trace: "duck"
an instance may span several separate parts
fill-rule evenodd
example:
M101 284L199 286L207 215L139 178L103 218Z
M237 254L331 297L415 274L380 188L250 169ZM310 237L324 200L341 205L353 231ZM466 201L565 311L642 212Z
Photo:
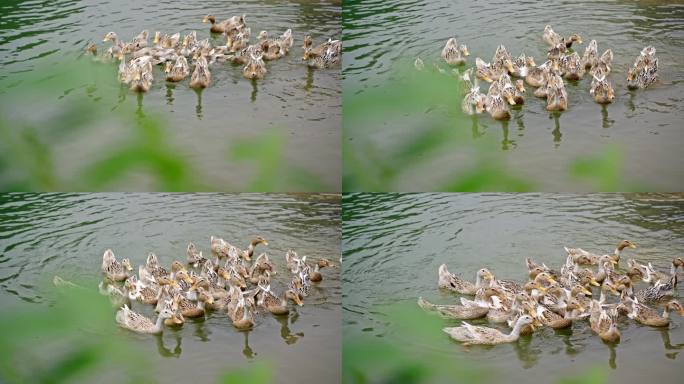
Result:
M467 55L469 57L469 53L466 45L461 45L459 46L456 39L452 37L448 39L441 53L441 57L445 60L448 65L460 65L465 64Z
M482 279L490 279L494 276L485 268L479 270L476 275L476 280L475 284L464 280L449 272L447 268L446 264L441 264L438 269L438 287L444 289L450 290L461 294L474 295L479 288L483 286Z
M567 110L568 106L568 97L564 85L562 78L558 75L551 75L547 83L547 102L546 111L563 111Z
M243 330L252 328L254 325L254 319L247 300L242 293L238 293L239 298L236 300L236 304L234 309L229 313L235 328Z
M506 60L505 64L508 70L508 73L512 76L524 79L527 75L531 69L536 67L536 64L532 56L526 56L524 53L514 60Z
M591 40L587 47L586 47L583 55L581 61L584 66L585 70L589 70L596 66L598 62L598 51L597 44L596 40Z
M423 71L425 69L425 65L423 61L420 57L417 57L414 62L414 68L419 71Z
M509 120L511 116L508 107L506 103L500 95L494 94L486 97L485 102L485 109L494 119L499 120Z
M209 70L208 65L206 58L202 55L197 55L195 58L195 68L192 74L190 82L190 88L201 89L206 88L210 85L211 81L211 74Z
M133 270L129 259L125 258L119 263L116 259L115 255L111 249L107 249L103 255L102 261L102 265L101 269L105 276L113 281L117 282L126 280L129 276L129 272Z
M205 263L208 260L202 256L202 252L198 250L195 244L191 242L188 246L186 251L187 263L192 265L196 268Z
M309 67L317 69L324 69L333 67L339 65L341 61L341 41L337 40L336 41L332 41L323 54L313 58L307 64Z
M545 84L547 75L550 69L551 63L550 61L547 61L540 66L530 69L528 73L525 77L525 82L529 85L533 87L540 87Z
M239 32L233 37L230 33L227 37L226 45L227 51L232 52L237 52L245 48L249 45L249 40L251 33L251 28L245 28Z
M244 77L251 80L262 79L267 72L263 58L262 60L263 55L254 56L254 54L250 54L250 59L246 66L244 67L242 72Z
M498 94L504 98L510 105L515 105L514 94L515 96L515 90L508 74L503 72L497 81L492 82L488 91L488 95Z
M116 314L115 319L118 325L121 327L137 333L148 334L157 334L162 333L164 320L173 317L173 312L168 308L164 308L158 315L156 322L153 321L143 315L133 311L125 304Z
M128 64L129 70L127 77L127 82L130 84L129 89L135 92L147 92L151 88L153 81L153 75L152 56L142 56L134 59Z
M607 49L599 58L595 64L589 72L593 75L602 75L600 74L606 75L610 73L612 68L613 53L611 49Z
M178 56L174 65L170 61L166 62L165 73L167 74L166 81L177 82L184 80L190 73L189 66L187 60L184 56Z
M563 37L554 31L550 25L546 25L544 29L543 36L543 40L548 44L552 46L562 45L565 48L571 48L572 44L575 42L582 44L581 36L575 33L571 34L567 39Z
M672 299L674 295L674 288L677 278L674 274L670 279L664 282L662 281L658 281L653 285L638 291L633 295L640 303L658 303Z
M418 297L418 304L423 310L435 312L445 317L462 320L478 319L486 316L489 311L489 307L485 306L473 305L469 306L463 305L437 305L429 302L421 297Z
M322 274L320 273L320 269L333 266L329 260L324 258L321 259L317 261L314 265L314 270L311 272L310 279L313 282L318 282L322 281Z
M334 40L330 39L326 42L318 45L314 47L313 44L313 38L309 35L305 35L303 42L303 49L304 51L302 59L304 61L308 61L316 57L323 55L327 50L333 41Z
M567 253L573 257L573 259L578 258L581 256L585 256L585 259L577 259L581 261L584 260L589 260L586 264L590 264L594 265L598 263L600 255L589 252L584 250L580 248L570 248L564 247ZM620 257L624 249L633 249L638 248L636 244L628 240L622 240L616 247L610 259L616 262L615 264L620 261Z
M668 326L670 322L669 313L672 312L677 312L680 316L684 316L684 308L681 303L676 300L672 300L666 303L662 316L655 310L643 304L639 303L637 299L627 299L627 300L631 305L632 310L626 315L631 319L648 326L657 327L664 327Z
M593 74L593 80L591 85L590 94L593 98L596 103L601 104L609 104L613 102L615 95L614 90L610 82L607 80L605 75L600 75L600 78Z
M564 78L571 80L579 80L583 77L585 70L582 64L581 59L577 52L574 52L570 55L566 55L561 58L561 61L564 74Z
M636 60L632 67L628 70L627 79L629 89L642 89L646 88L652 84L655 83L658 77L658 60L655 55L656 49L652 46L647 46L641 51L640 55Z
M196 304L178 292L174 298L177 302L180 313L185 317L192 318L203 317L205 314L205 304L213 304L213 298L203 287L192 286L191 290L197 290L197 304Z
M288 315L290 311L287 306L287 298L292 297L298 305L303 305L297 294L288 289L289 294L285 293L281 299L271 290L270 285L264 286L258 285L259 291L257 305L264 307L272 314L278 316Z
M210 32L215 33L226 33L232 29L235 29L245 25L246 15L238 16L234 16L230 18L223 21L217 23L215 16L210 14L205 16L202 20L203 23L211 22Z
M608 311L600 309L600 313L594 322L590 321L591 328L605 343L616 343L620 341L621 335L617 327L618 314L617 309L614 308Z
M462 342L464 346L473 345L494 345L514 342L518 340L520 333L522 327L533 323L533 318L528 315L522 315L517 320L510 334L505 334L496 329L482 326L475 326L463 321L460 327L449 327L443 328L443 332L447 333L452 339Z
M554 329L562 329L570 327L572 325L572 321L569 317L570 312L567 312L565 317L561 316L542 305L538 305L536 311L535 317L544 325Z
M485 109L484 104L485 100L485 96L480 91L479 85L474 85L465 89L469 89L469 92L465 95L461 105L463 112L468 115L480 114L484 112ZM464 75L468 77L468 74Z

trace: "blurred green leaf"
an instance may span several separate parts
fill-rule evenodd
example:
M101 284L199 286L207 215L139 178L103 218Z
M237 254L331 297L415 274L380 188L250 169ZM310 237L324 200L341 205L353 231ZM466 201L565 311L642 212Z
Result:
M251 367L235 370L227 373L221 378L221 383L226 384L242 384L246 383L255 384L270 384L272 381L272 372L269 366L264 363L254 363Z

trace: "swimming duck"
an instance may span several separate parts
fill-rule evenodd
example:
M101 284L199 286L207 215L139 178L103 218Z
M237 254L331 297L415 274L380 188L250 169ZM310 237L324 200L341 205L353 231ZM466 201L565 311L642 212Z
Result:
M119 263L116 259L111 249L107 249L103 254L101 270L106 276L113 281L122 281L127 279L132 268L129 259L125 258Z
M479 270L476 275L476 280L475 284L466 281L449 272L445 263L438 268L438 287L450 290L461 294L474 295L483 284L482 279L488 279L492 277L491 272L484 268Z
M581 261L587 260L589 262L585 264L597 264L599 259L600 255L588 252L580 248L570 248L564 247L567 253L573 257L573 259L577 258L581 256L585 256L585 259L577 259ZM627 248L633 249L637 248L637 245L627 240L622 240L617 246L610 258L616 264L618 263L623 250Z
M581 59L577 52L574 52L570 55L566 55L561 58L561 64L564 73L564 77L569 80L580 80L584 74L584 67L582 64Z
M655 327L664 327L670 324L669 312L673 311L678 313L680 316L684 316L684 307L677 300L672 300L667 303L661 316L656 310L640 303L639 303L637 299L632 299L628 298L627 301L631 306L631 310L627 316L632 319L642 324Z
M521 328L525 325L532 324L533 320L531 316L524 315L519 317L510 334L507 335L498 330L492 328L480 326L474 326L466 322L462 322L462 325L458 327L449 327L443 328L443 331L449 335L453 339L462 342L464 346L480 344L481 345L493 345L513 342L517 341L520 335Z
M610 74L612 67L613 54L611 49L607 49L599 58L595 64L590 71L591 74L597 76Z
M484 306L474 305L470 306L460 305L437 305L429 302L421 297L418 297L418 305L425 310L435 312L445 317L463 320L475 319L485 317L489 310L489 306Z
M485 100L485 109L494 119L499 120L509 120L511 116L508 107L506 103L500 95L495 94L490 96L488 95Z
M313 282L318 282L322 281L322 274L320 273L320 269L332 266L332 265L329 260L323 258L318 261L318 262L314 264L314 269L315 270L311 271L310 280Z
M313 39L309 34L304 37L303 47L304 53L302 59L303 61L307 61L324 54L333 40L331 38L326 42L313 47Z
M634 296L640 303L656 303L672 299L674 295L674 288L677 278L674 274L668 281L657 281L654 285L636 292Z
M628 71L627 80L629 89L642 89L648 87L656 81L658 76L658 60L655 55L656 49L652 46L648 46L643 49L633 65Z
M280 298L271 290L270 285L264 286L258 284L259 291L257 305L261 306L265 308L274 315L279 316L288 314L289 310L287 306L287 298L290 297L301 306L303 304L296 293L292 292L284 294L282 298Z
M461 104L463 112L468 115L479 114L484 112L484 106L485 96L480 91L479 84L478 86L476 80L474 85L466 86L465 90L468 90ZM470 76L468 72L466 72L463 78L465 83L468 85L470 84L469 77Z
M166 308L163 309L158 316L156 322L154 322L145 316L133 311L125 304L116 314L115 319L118 325L122 327L138 333L153 334L161 333L163 329L163 321L172 317L173 313L170 309Z
M590 93L593 97L595 102L602 104L608 104L613 102L615 96L613 87L610 82L606 79L605 75L598 77L594 75L593 80L591 86Z
M547 96L547 103L546 110L551 111L563 111L567 110L568 106L568 99L567 92L565 89L562 77L558 75L552 74L549 78L547 82L546 90Z
M132 60L129 64L130 72L128 79L130 80L130 90L137 92L146 92L151 88L153 81L153 73L152 60L151 56L143 56Z
M586 48L581 61L584 66L585 70L589 70L596 66L598 62L598 53L597 44L596 40L591 40L589 44Z
M531 69L535 67L536 65L532 56L527 56L526 57L524 53L514 60L506 60L505 65L508 69L508 73L512 76L521 78L525 78Z
M323 54L313 58L306 64L310 67L318 69L324 69L333 67L337 65L341 62L341 41L337 40L335 41L331 41L326 50Z
M206 88L210 85L211 79L211 74L209 70L208 65L206 58L202 55L198 55L195 58L195 68L192 74L190 82L190 88L201 89Z
M551 63L550 61L547 61L540 66L530 69L528 73L525 77L525 82L529 85L535 87L540 87L545 84L547 75L550 69Z
M561 329L570 327L572 324L572 320L569 316L570 312L566 312L566 316L563 317L552 311L542 305L538 305L536 311L535 317L544 325L554 329Z
M189 243L186 252L188 265L189 264L196 268L203 264L207 259L202 256L202 252L198 250L194 243Z
M621 336L617 326L618 313L616 308L608 311L601 309L598 317L593 321L590 320L591 328L604 342L611 343L619 342Z
M570 48L574 42L581 44L582 40L580 36L575 33L571 34L567 39L563 37L554 31L550 25L546 25L544 29L543 36L544 41L548 44L552 46L562 45L565 48Z
M210 32L215 33L225 33L231 30L231 29L235 29L245 24L245 15L239 16L234 16L230 18L223 21L217 23L215 16L211 15L206 15L202 20L203 23L211 22Z
M166 62L165 74L167 74L166 81L177 82L181 81L189 75L190 71L188 63L185 57L179 55L176 60L175 64L172 65L171 61Z
M515 93L515 89L512 84L509 75L506 73L502 73L498 80L492 82L488 91L488 96L496 94L500 95L503 98L511 105L516 105L514 98Z
M441 53L441 57L446 61L448 65L458 65L465 64L467 55L469 57L469 53L466 45L461 45L459 46L456 39L452 37L447 40L446 44Z
M235 308L228 312L232 320L234 326L238 329L248 329L254 326L254 320L248 301L242 293L237 293L237 300L235 300Z

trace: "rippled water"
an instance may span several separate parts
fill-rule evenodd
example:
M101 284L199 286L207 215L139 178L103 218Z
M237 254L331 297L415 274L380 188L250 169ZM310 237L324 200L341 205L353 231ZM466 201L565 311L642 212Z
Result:
M192 241L207 254L210 235L218 235L238 243L258 234L269 240L269 247L261 249L269 254L278 271L285 270L284 253L291 247L301 255L326 257L338 263L340 251L340 212L339 195L252 195L194 194L13 194L0 196L0 302L4 309L20 303L24 305L48 305L48 293L40 288L56 274L68 279L99 276L102 252L111 247L119 258L130 257L135 269L144 262L148 252L154 251L167 267L175 259L184 260L187 243ZM205 320L189 321L179 330L165 330L161 339L122 332L122 337L131 337L141 352L148 356L156 378L160 382L196 381L213 382L219 374L231 367L243 367L251 361L264 361L273 365L279 382L340 382L340 319L341 293L339 268L324 269L324 280L313 288L304 306L296 308L287 318L279 319L269 315L258 315L256 326L250 332L237 332L225 315L214 313ZM275 275L273 284L281 289L287 284L287 273Z
M11 1L0 4L0 94L25 86L17 77L36 68L71 64L90 40L102 47L110 45L101 42L106 32L115 31L122 39L129 40L144 29L166 33L198 31L198 39L209 38L209 26L201 22L203 16L210 13L224 19L236 14L246 14L254 39L260 30L266 30L272 35L292 29L296 44L285 58L267 64L268 73L264 80L252 82L243 78L240 65L218 64L211 67L213 85L199 94L187 86L189 80L174 85L165 81L161 67L155 70L155 81L152 89L141 98L130 92L121 92L118 85L89 84L86 79L75 79L68 89L48 90L57 100L41 107L47 117L52 111L66 108L75 98L84 95L121 95L118 102L162 114L171 124L173 141L181 143L183 152L198 167L221 184L235 185L239 179L248 179L250 170L239 165L226 164L225 156L226 146L236 140L257 137L276 129L286 140L283 163L302 168L317 177L327 189L340 190L340 132L341 126L340 69L313 71L301 62L303 35L310 34L318 41L341 35L340 2L335 0L315 1L308 0L275 2L253 0L229 1L124 1L60 0L56 1ZM102 144L103 135L111 137L112 127L103 122L79 139L81 149ZM71 149L57 158L59 162L77 162ZM111 77L115 79L117 64L111 64ZM215 35L211 43L220 44L226 43ZM19 101L19 107L31 105L31 100Z
M343 332L345 340L358 336L379 337L392 343L411 346L419 354L421 349L453 356L471 363L484 364L487 370L507 377L506 382L527 382L533 377L541 382L554 381L557 375L566 376L596 365L612 369L609 382L670 382L681 374L682 358L679 353L684 346L684 319L674 314L670 329L660 330L621 320L622 342L614 348L604 344L590 332L587 321L573 324L572 332L556 332L544 329L511 345L466 350L444 336L442 343L426 345L406 334L396 333L394 320L385 313L381 306L398 303L414 303L418 296L440 303L453 303L455 296L437 289L437 268L445 262L451 271L473 282L476 270L486 265L497 277L524 280L527 272L524 260L527 256L551 266L561 266L566 258L563 246L573 246L595 251L611 251L620 239L631 239L640 246L623 254L625 259L633 257L667 270L671 259L684 253L684 195L623 194L595 195L483 194L351 194L343 197L343 255L344 263L343 288ZM684 289L680 283L678 295L684 298ZM445 324L458 324L456 320L445 320Z
M681 105L684 92L684 72L680 69L684 56L684 5L653 1L630 2L626 1L487 1L433 0L345 1L343 20L345 46L343 75L345 96L361 94L388 81L399 63L411 63L420 56L430 69L433 62L441 64L439 55L447 39L454 36L471 50L467 66L474 66L475 58L480 57L489 63L498 44L503 44L515 57L523 51L541 64L546 56L546 45L541 38L545 24L551 24L556 32L565 35L578 32L585 42L577 49L581 55L591 39L596 39L601 52L610 47L615 52L611 79L617 92L614 103L604 108L593 102L589 93L590 83L587 78L577 83L566 84L569 95L569 110L558 116L545 111L545 102L532 96L530 86L525 106L513 109L511 122L498 122L485 115L472 122L453 123L457 129L473 129L472 146L481 136L498 138L507 163L514 169L538 182L543 190L564 191L578 190L583 187L566 182L569 161L587 154L597 154L611 144L624 152L624 175L631 181L637 180L650 186L651 190L681 190L684 177L680 147L682 143ZM628 68L646 44L657 47L661 82L645 91L627 91L625 77ZM395 137L415 132L420 127L411 120L394 120L369 140L384 151ZM446 151L432 164L439 166L463 161L455 151ZM412 190L432 190L430 182L415 176ZM429 116L445 115L447 106L443 105L425 112ZM351 140L368 131L360 130Z

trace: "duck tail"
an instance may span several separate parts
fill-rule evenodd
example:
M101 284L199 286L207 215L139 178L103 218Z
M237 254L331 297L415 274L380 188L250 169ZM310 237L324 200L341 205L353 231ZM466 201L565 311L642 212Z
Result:
M417 302L419 306L423 309L427 311L434 311L436 310L436 306L434 304L430 303L421 297L419 297Z

